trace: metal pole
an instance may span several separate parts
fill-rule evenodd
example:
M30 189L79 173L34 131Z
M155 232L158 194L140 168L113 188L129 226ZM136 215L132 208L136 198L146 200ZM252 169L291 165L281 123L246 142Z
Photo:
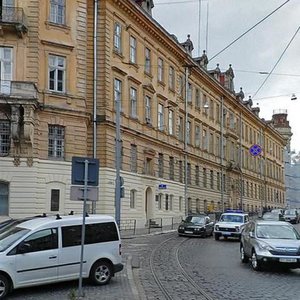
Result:
M93 56L94 54L93 63L93 115L93 158L96 158L97 152L97 32L98 10L98 0L94 0L94 25L93 32L94 30L93 43ZM96 212L96 201L92 201L92 213L95 214Z
M224 187L223 172L223 168L224 150L224 140L223 142L224 136L223 128L224 124L224 98L222 95L221 100L221 124L220 128L221 134L221 141L220 145L221 149L220 148L221 160L221 198L222 212L224 212Z
M240 197L241 209L243 209L243 181L242 164L243 160L242 155L242 135L243 131L242 122L242 112L240 112L240 143L239 156L240 156L239 160L240 168Z
M79 283L79 297L83 297L82 282L83 261L84 252L85 232L85 227L86 207L87 193L88 187L87 189L88 183L88 165L89 163L87 159L86 159L84 163L85 163L84 174L84 180L83 199L83 220L82 224L81 241L81 247L80 264Z
M116 106L116 140L115 153L116 169L115 190L115 218L118 225L120 228L120 216L121 212L120 201L120 177L121 157L121 143L120 122L120 116L121 118L120 112L121 108L120 107L120 101L119 97L117 97L115 102Z
M187 67L185 67L185 126L184 145L184 158L185 170L184 174L185 174L184 183L184 187L185 207L185 212L187 216L188 214L188 208L187 189L187 159L188 161L187 152L187 137L188 131L187 133L188 121L188 110L187 112L188 106L187 107L188 97L188 84L189 68Z

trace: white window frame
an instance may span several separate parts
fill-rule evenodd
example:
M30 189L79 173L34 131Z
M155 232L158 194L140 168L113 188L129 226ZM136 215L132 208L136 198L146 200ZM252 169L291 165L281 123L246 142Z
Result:
M13 60L12 55L13 55L12 50L12 48L8 47L0 47L0 70L1 68L0 77L0 93L6 94L10 94L11 81L12 81Z
M136 64L137 60L137 41L135 37L131 36L130 37L130 63L135 64Z
M131 87L130 88L130 111L131 117L136 118L137 116L137 90L135 88Z
M66 4L65 0L50 0L50 22L57 24L64 25L65 23Z
M146 123L152 124L151 123L151 113L152 115L151 108L151 97L147 95L145 97L145 119Z
M174 90L175 90L175 70L171 65L169 68L169 89Z
M7 120L0 120L0 157L6 156L9 155L10 149L11 132L10 131L10 122Z
M163 82L164 80L164 62L162 58L158 58L158 80L159 82Z
M196 147L200 147L201 141L201 137L200 133L201 135L200 127L201 126L197 125L195 127L195 145Z
M122 111L122 81L116 78L114 80L114 96L115 108L117 104L117 100L119 102L119 106Z
M121 52L122 54L122 27L120 23L116 22L115 21L114 28L114 50L120 54Z
M170 135L173 135L174 133L174 112L173 110L169 110L168 115L168 130Z
M164 129L164 109L163 105L159 103L158 106L158 130L163 131Z
M66 58L62 56L53 55L51 54L48 59L49 69L48 73L49 77L48 83L49 85L48 87L50 91L58 92L61 93L65 92L66 88L65 89L66 75ZM53 78L51 78L51 72L53 72ZM59 79L59 78L61 74L62 79ZM53 81L53 88L51 83ZM61 84L61 87L59 87L59 84Z
M64 126L48 124L48 157L50 158L63 159L65 154L65 128Z
M150 74L151 74L151 51L150 49L146 47L145 50L145 73Z

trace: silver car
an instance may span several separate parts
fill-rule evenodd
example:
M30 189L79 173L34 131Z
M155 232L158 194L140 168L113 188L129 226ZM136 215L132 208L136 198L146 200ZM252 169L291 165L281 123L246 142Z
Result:
M269 221L258 220L254 221L250 221L244 228L242 232L240 246L240 258L243 263L247 263L250 258L251 262L252 268L257 271L261 270L266 264L281 264L288 268L300 268L300 235L292 225L286 222L276 221Z

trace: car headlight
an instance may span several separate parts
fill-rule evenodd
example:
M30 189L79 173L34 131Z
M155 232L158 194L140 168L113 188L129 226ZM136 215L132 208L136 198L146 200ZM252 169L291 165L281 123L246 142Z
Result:
M183 226L179 226L179 229L182 230L185 228Z
M220 230L219 229L219 225L216 225L215 228L216 231Z
M240 226L235 226L236 231L239 232L240 230Z
M263 242L259 242L258 245L260 249L269 251L274 250L269 244Z

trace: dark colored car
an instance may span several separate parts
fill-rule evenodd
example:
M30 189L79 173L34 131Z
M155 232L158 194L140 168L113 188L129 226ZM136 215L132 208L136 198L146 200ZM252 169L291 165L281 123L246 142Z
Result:
M271 221L258 220L254 221L250 221L244 228L241 235L240 252L240 258L243 263L246 263L250 260L253 269L257 271L263 269L264 266L268 265L280 264L288 268L300 268L300 236L294 226L286 222L280 221Z
M178 235L181 236L194 236L203 237L212 236L213 234L214 222L212 222L208 216L204 215L191 215L186 217L186 219L182 221L178 228Z
M283 216L285 221L296 224L299 223L300 219L300 217L296 209L289 209L284 212L284 216Z

